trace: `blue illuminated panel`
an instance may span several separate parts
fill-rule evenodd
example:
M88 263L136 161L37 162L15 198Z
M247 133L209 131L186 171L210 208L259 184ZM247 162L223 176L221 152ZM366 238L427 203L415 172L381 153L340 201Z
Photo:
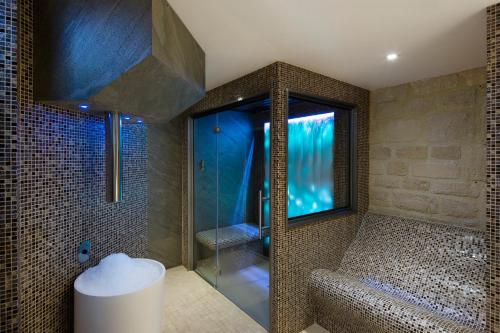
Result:
M334 160L333 156L334 144L334 112L289 119L288 123L288 217L292 218L333 209L334 205L333 190L333 166ZM265 195L269 195L270 137L270 123L264 123L265 142L265 174L264 191ZM269 209L269 203L264 206L266 216Z

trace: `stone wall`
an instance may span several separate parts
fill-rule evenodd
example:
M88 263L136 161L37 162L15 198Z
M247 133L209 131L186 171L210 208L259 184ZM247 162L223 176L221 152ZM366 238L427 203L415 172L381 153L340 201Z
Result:
M181 264L182 200L181 201L182 185L181 159L182 155L182 119L177 118L165 124L152 124L148 125L148 209L148 257L160 261L167 267L173 267Z
M369 211L378 213L419 218L480 229L485 228L485 133L485 94L486 74L484 67L448 75L377 90L371 93L370 132L370 198Z

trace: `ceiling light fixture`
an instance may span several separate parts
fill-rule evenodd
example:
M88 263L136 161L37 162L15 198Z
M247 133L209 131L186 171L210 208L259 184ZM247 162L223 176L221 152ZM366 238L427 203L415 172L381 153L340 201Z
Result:
M243 99L243 97L239 97L238 96L237 101L242 101Z
M399 55L396 53L389 53L388 55L387 53L386 59L389 61L396 61L394 60L398 59Z

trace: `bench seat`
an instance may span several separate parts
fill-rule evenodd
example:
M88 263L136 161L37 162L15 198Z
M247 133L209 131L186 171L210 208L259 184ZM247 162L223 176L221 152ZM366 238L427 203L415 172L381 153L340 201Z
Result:
M315 307L321 307L321 312L327 312L330 317L335 317L336 325L343 327L342 331L338 329L333 332L426 332L435 332L478 333L477 329L459 323L440 315L424 307L414 305L400 298L383 291L375 289L360 281L329 270L319 269L312 272L311 283L315 299L320 302Z
M242 223L220 228L219 229L217 234L216 229L207 230L196 233L196 240L201 244L214 252L216 249L218 239L219 250L220 249L226 248L248 243L259 239L259 231L257 225Z
M486 262L483 232L434 224L408 219L376 215L366 215L363 220L359 231L336 270L318 269L312 272L309 283L311 299L317 322L332 332L341 333L431 332L442 333L460 332L469 333L486 332L486 294L485 284Z

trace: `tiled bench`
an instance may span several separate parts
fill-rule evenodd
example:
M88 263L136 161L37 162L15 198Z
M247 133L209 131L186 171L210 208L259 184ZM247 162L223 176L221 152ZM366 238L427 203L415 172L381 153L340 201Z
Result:
M428 223L409 219L376 215L366 215L355 239L350 246L336 271L321 269L313 271L309 281L316 322L333 332L372 333L405 332L484 332L486 319L486 289L485 285L486 263L484 233L461 228Z
M196 233L196 240L201 244L213 251L216 249L218 239L219 249L222 249L248 243L259 239L259 231L257 225L242 223L220 228L219 229L217 234L216 229L212 229Z

